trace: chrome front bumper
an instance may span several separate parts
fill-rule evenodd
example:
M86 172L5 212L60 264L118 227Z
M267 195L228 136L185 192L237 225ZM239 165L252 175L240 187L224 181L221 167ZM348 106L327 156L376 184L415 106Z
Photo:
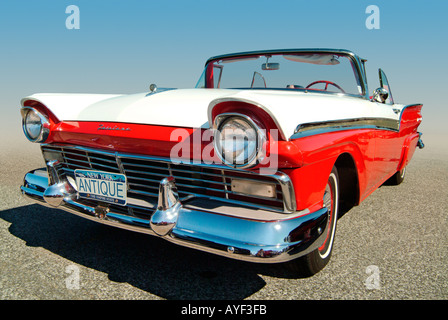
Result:
M216 201L203 198L195 202L195 198L182 204L178 199L175 181L171 176L160 181L158 203L149 220L114 212L113 208L102 206L93 206L78 198L77 194L68 181L55 180L50 171L50 179L46 169L37 169L26 174L21 190L24 195L38 203L51 208L58 208L88 219L105 224L130 230L158 236L177 244L224 256L235 259L253 262L276 263L289 261L311 252L322 245L325 238L327 222L327 209L323 208L314 212L298 212L290 214L265 213L252 209L237 207L230 208L231 214L224 214L215 210L222 206ZM235 215L243 211L250 212L244 216ZM260 213L259 218L253 218Z

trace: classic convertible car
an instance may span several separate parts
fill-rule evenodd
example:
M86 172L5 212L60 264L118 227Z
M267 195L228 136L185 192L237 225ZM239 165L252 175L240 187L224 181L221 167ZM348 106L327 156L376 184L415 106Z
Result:
M204 71L194 89L163 89L151 84L148 92L133 94L35 94L22 99L23 132L30 141L40 143L46 167L26 173L21 190L23 194L41 204L109 225L158 236L177 244L245 261L267 263L281 263L304 275L311 275L320 271L329 261L333 247L338 216L358 204L384 183L400 184L416 147L423 147L418 127L422 120L420 104L403 105L395 103L384 72L379 70L380 87L369 96L364 59L347 50L325 49L296 49L256 51L216 56L207 60Z

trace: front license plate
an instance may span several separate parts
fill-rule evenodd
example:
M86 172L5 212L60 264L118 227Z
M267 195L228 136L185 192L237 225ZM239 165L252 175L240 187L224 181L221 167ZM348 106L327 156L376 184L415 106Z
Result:
M110 203L121 205L126 205L127 199L127 191L126 176L122 174L111 173L99 171L77 169L74 171L76 183L77 184L79 197L89 199Z

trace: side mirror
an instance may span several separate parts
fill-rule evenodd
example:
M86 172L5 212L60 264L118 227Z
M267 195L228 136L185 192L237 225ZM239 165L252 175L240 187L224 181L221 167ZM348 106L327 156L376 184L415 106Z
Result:
M389 95L388 91L386 89L382 88L378 88L373 92L373 96L372 100L381 103L385 103Z

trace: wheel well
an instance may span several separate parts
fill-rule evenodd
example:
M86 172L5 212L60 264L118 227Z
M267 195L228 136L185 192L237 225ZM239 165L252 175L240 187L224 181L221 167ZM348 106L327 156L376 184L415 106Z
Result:
M340 196L339 197L340 202L339 211L341 216L348 211L354 206L359 205L359 186L357 169L354 161L351 155L347 153L344 153L339 156L335 163L335 165L338 171Z

